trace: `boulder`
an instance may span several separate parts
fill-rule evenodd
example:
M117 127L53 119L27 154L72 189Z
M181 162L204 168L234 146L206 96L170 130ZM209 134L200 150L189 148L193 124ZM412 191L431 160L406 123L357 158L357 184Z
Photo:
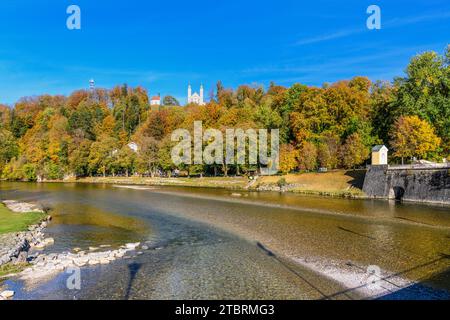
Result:
M23 263L27 262L28 254L26 251L21 251L17 257L16 262L15 260L15 264Z
M138 243L127 243L126 246L127 249L133 249L133 250L140 245L140 242L136 242Z
M49 245L55 244L54 243L54 239L52 238L45 238L47 239L43 239L45 240L43 241L46 246Z
M1 291L0 295L2 298L7 299L12 298L14 296L15 292L11 290L6 290L2 292Z

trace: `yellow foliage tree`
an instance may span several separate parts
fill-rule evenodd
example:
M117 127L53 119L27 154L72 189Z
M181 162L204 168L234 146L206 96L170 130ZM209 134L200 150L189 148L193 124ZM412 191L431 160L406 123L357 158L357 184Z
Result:
M393 156L401 157L403 162L403 157L414 157L425 158L432 152L436 151L439 147L441 139L435 135L433 127L426 121L422 120L417 116L401 116L395 123L391 133L391 144L395 151Z
M290 172L298 166L297 160L298 154L298 150L295 149L292 145L288 144L285 144L280 147L280 159L279 166L280 171L284 174L286 174Z

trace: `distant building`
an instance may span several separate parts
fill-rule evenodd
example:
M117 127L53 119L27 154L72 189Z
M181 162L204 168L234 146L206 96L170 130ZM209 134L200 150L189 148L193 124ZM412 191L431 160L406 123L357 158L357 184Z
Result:
M139 151L139 147L135 142L131 142L127 144L127 147L135 153L137 153ZM118 149L114 149L113 151L112 149L110 156L114 156L118 154L119 150Z
M204 92L203 85L200 86L200 92L199 94L195 92L193 93L192 94L192 89L190 84L189 83L188 90L188 103L194 103L200 105L205 105L204 98Z
M388 163L388 148L384 145L377 145L372 148L372 156L371 161L372 165L387 165Z
M95 89L95 81L96 80L93 79L89 80L89 88L92 93Z
M160 96L155 96L151 98L150 103L151 106L160 106L161 104L161 100Z
M134 152L137 153L139 149L138 145L134 142L130 142L127 146Z

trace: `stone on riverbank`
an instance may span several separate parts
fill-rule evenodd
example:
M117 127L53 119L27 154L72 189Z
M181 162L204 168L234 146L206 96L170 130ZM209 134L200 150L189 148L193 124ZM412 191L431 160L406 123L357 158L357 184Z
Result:
M44 225L42 223L34 227L32 231L28 231L22 232L5 234L0 236L0 265L2 265L10 262L17 263L26 262L28 256L21 252L28 252L30 248L43 249L47 245L51 244L55 241L51 238L45 240L42 231L44 229Z
M137 248L140 244L140 242L136 242L138 243L128 243L124 246L128 249L133 249L133 250Z
M125 249L123 248L101 252L100 251L90 252L81 251L77 253L65 252L58 254L52 253L39 255L36 259L31 261L31 267L21 273L21 280L38 280L42 278L48 277L73 266L81 267L86 266L106 265L116 260L116 259L124 257L126 253L135 250L134 244L133 249L129 248Z
M0 293L0 297L2 297L4 299L8 299L13 297L15 293L14 291L10 290L6 290Z

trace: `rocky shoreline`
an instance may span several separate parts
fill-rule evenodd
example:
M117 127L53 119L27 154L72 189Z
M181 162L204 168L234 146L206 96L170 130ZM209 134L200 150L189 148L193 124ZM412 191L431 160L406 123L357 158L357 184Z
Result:
M38 224L29 226L27 231L5 234L0 236L0 266L9 263L17 264L22 263L26 263L28 259L28 253L31 248L41 249L48 245L53 243L53 239L44 237L43 231L47 226L52 217L49 215ZM45 213L45 211L37 206L38 205L12 200L1 201L8 209L15 213L19 214L29 212L34 212Z
M9 274L2 277L5 278L16 276L25 281L36 282L53 276L69 268L109 264L114 261L122 258L127 259L144 253L140 250L147 250L152 248L150 243L141 244L140 242L134 243L128 243L116 249L112 249L105 251L100 250L111 247L108 245L103 245L99 247L89 247L86 251L79 248L74 248L72 252L54 253L42 253L39 251L54 243L54 238L46 238L43 231L51 220L51 216L49 215L42 221L36 225L29 226L28 231L7 234L0 236L0 266L8 264L19 265L24 266L23 270L16 273ZM3 203L12 211L21 213L26 212L30 212L30 209L44 213L43 210L32 204L25 203L14 201L4 201ZM15 295L14 291L2 289L0 292L0 300L11 299Z
M30 260L30 267L26 268L18 275L20 279L34 281L51 276L68 268L89 266L103 264L108 264L120 258L131 258L132 255L126 256L127 253L134 252L138 255L142 254L142 252L136 250L141 245L139 241L138 243L129 243L114 250L96 251L100 249L95 247L90 247L88 251L82 250L76 248L71 252L40 254ZM140 247L143 250L150 248L144 245ZM101 247L107 247L106 245Z
M51 220L51 216L47 216L47 218L39 224L37 225L30 226L28 231L20 232L11 234L11 233L0 236L0 266L9 263L13 263L15 264L27 262L32 257L28 255L29 250L33 248L38 249L43 249L44 247L53 243L53 238L45 238L43 231L47 226L49 221Z

